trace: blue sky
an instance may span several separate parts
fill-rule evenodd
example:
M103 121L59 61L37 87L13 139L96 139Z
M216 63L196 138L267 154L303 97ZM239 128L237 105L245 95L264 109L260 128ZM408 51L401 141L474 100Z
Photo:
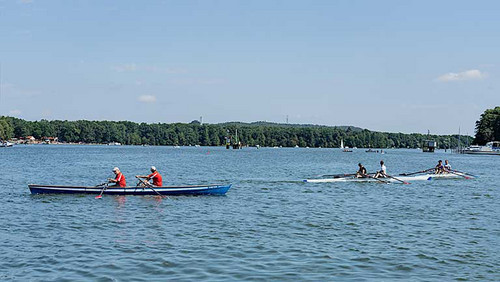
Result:
M130 120L140 122L189 122L202 116L205 122L214 123L229 121L262 121L284 122L288 114L290 123L307 123L331 125L352 125L379 131L435 133L443 134L456 133L461 126L462 133L474 134L474 124L484 110L500 105L500 1L232 1L102 1L0 0L0 48L1 80L0 115L10 115L31 120L52 119Z

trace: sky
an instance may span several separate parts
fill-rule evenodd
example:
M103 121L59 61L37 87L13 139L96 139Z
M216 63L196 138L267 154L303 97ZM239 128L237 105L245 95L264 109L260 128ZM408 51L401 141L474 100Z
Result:
M203 122L256 121L285 122L288 116L289 123L333 125L349 125L385 132L455 134L460 129L462 134L473 135L476 121L484 110L500 105L500 1L359 1L355 0L301 1L284 0L222 1L140 1L0 0L0 114L32 120L53 119L125 120L153 123L189 122L203 116Z

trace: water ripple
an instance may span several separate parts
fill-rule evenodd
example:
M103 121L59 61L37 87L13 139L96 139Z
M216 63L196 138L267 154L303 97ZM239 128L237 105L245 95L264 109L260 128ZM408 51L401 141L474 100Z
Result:
M20 146L1 155L2 163L9 163L0 176L2 204L0 210L0 280L114 281L131 280L137 281L164 280L188 281L197 280L302 280L307 281L340 280L366 281L407 280L441 281L446 280L499 280L500 253L499 191L494 178L488 177L496 172L498 158L475 158L459 155L422 154L411 150L395 150L386 155L388 164L401 164L400 170L409 171L434 163L436 158L449 158L456 167L482 175L479 179L468 181L432 181L407 185L379 185L372 183L330 183L311 185L300 181L312 175L334 173L361 162L371 165L377 163L376 156L357 151L348 156L334 150L283 149L279 150L228 150L213 148L208 159L195 148L171 149L163 147L124 147L120 149L96 146ZM30 195L26 185L30 182L80 184L92 185L109 176L108 172L117 162L128 177L147 170L146 159L164 171L165 181L174 184L218 182L230 182L234 185L226 197L170 197L164 200L153 197L104 197L100 201L88 196ZM14 178L22 167L29 179Z

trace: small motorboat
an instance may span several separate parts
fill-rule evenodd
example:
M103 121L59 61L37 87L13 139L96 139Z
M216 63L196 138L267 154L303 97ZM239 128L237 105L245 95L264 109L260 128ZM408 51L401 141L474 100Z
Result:
M485 146L473 145L470 146L463 150L462 149L462 153L466 154L487 155L500 155L500 141L491 141L493 142L488 142Z
M13 143L7 141L3 142L0 141L0 147L12 147L13 145Z

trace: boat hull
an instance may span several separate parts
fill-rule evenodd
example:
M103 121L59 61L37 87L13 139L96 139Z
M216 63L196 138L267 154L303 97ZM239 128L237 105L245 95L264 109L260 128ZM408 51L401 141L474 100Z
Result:
M478 151L466 150L462 150L463 154L481 155L500 155L500 151Z
M180 195L223 195L230 189L231 185L223 185L216 184L212 185L198 185L178 186L154 187L155 192L151 188L145 187L109 187L102 193L106 195L158 195L158 194L171 196ZM43 185L30 184L28 186L32 194L100 194L103 188L103 187L70 186Z
M500 141L490 141L492 142L488 142L485 146L473 145L468 147L461 151L461 152L465 154L486 155L500 155Z
M449 174L428 174L413 176L400 176L396 177L398 180L391 178L381 178L377 179L371 178L359 178L351 177L335 178L313 179L307 179L303 182L312 183L318 183L341 182L375 182L379 183L382 181L394 183L401 183L400 179L401 180L406 182L415 181L423 181L435 179L457 179L464 178L464 176L457 174L447 173Z

